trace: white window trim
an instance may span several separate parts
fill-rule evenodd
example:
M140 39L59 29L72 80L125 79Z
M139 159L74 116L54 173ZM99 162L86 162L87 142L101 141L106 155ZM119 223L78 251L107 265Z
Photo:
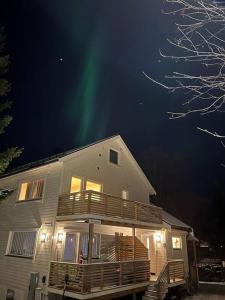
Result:
M173 235L171 240L172 244L172 247L173 251L182 251L183 247L183 245L182 236L177 235ZM173 245L173 238L177 238L180 239L181 247L179 248L174 248Z
M129 200L130 198L129 191L126 189L122 189L121 196L122 199L125 200ZM123 192L126 192L127 194L127 198L123 198Z
M108 151L108 163L111 165L119 167L121 166L121 159L120 158L121 152L116 149L112 147L110 147ZM110 150L112 150L118 153L118 164L116 164L110 161Z
M14 257L22 258L31 260L32 262L35 261L36 254L38 242L39 236L39 228L31 228L33 229L24 230L26 229L16 230L11 230L9 233L7 245L5 253L5 256ZM36 232L35 240L34 245L34 247L33 256L28 256L18 255L10 254L11 245L12 243L13 233L15 233L16 232Z
M32 180L24 180L20 181L18 190L16 200L16 205L25 203L34 202L43 202L44 196L45 196L46 182L46 176L42 176L44 177L39 177ZM44 180L43 187L42 197L39 198L20 200L19 199L20 194L22 185L24 183L32 183L39 180ZM33 190L33 184L32 187L31 194Z

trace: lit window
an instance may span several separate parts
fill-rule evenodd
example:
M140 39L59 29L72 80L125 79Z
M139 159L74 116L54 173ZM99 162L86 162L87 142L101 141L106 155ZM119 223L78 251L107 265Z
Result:
M181 249L182 247L182 241L181 237L172 237L172 243L173 249Z
M81 178L73 177L72 176L71 184L70 193L74 193L82 191L81 190L81 186L82 180Z
M7 254L10 255L16 256L27 257L32 258L34 254L35 241L36 237L36 231L30 231L26 232L11 232L10 235L9 239L8 248Z
M126 190L122 190L122 199L128 200L126 199L128 199L128 191Z
M42 180L36 180L32 182L25 182L21 184L21 186L19 196L19 201L30 200L43 198L42 197L43 194L44 180L40 179Z
M102 190L102 184L91 181L86 181L86 190L90 190L98 192L101 192Z
M27 197L26 196L28 188L28 183L22 183L20 191L19 200L25 200Z
M118 152L112 149L110 149L109 154L109 159L111 163L118 165L119 163Z

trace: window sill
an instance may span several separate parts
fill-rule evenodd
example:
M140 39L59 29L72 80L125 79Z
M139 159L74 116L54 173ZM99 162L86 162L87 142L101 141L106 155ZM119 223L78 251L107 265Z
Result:
M12 257L16 257L21 258L28 259L32 260L33 258L33 256L28 256L18 255L14 254L16 255L12 254L7 254L4 256Z
M15 203L17 204L15 205L20 204L34 202L42 202L42 198L37 198L33 199L29 199L23 200L17 200Z

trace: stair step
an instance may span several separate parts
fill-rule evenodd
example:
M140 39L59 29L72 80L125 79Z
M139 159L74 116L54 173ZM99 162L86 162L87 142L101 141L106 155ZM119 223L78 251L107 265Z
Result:
M142 300L158 300L158 297L152 296L148 296L144 295L143 297L142 295Z
M142 296L142 300L158 300L158 297L152 296Z
M148 290L144 293L148 294L152 294L153 295L157 294L157 291L150 291Z

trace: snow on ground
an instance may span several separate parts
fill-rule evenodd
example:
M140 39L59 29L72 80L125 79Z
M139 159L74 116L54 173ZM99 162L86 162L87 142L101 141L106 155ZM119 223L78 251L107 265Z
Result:
M225 295L210 294L206 294L200 293L202 294L196 294L196 295L185 298L184 300L225 300Z

